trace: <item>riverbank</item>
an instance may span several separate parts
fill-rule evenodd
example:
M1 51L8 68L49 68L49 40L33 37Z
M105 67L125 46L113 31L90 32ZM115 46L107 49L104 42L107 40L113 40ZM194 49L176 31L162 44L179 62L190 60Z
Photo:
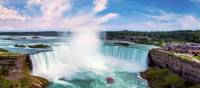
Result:
M31 70L29 66L30 63L28 62L29 56L15 53L13 53L3 49L0 49L0 88L44 88L48 85L48 81L45 79L39 77L31 76Z
M200 85L200 63L194 60L188 58L182 57L171 52L164 51L163 49L159 48L158 49L154 49L150 50L149 55L149 64L150 68L143 73L142 74L143 78L147 79L151 88L200 88L199 83Z

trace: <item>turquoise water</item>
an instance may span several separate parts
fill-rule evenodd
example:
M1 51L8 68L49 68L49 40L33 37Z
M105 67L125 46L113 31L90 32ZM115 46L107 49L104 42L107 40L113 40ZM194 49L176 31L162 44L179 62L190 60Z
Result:
M89 73L80 73L79 76L82 75L86 77L80 78L74 78L70 80L65 80L70 84L68 85L64 85L61 83L56 83L50 84L48 88L147 88L147 84L146 81L139 78L137 73L120 72L116 72L112 73L114 75L112 76L115 80L115 83L111 85L107 84L105 78L111 75L110 74L110 73L98 75L94 74L87 72Z
M50 88L147 88L147 82L141 78L140 79L139 72L140 72L144 71L147 67L147 57L149 49L153 47L153 46L137 44L132 44L128 47L118 45L110 44L102 44L100 47L100 52L104 58L102 61L107 63L106 64L107 70L100 70L95 68L89 68L86 66L81 64L78 68L72 68L74 63L74 62L71 62L71 57L69 61L69 57L66 61L62 58L66 58L65 59L69 56L71 56L66 53L70 52L70 49L67 42L62 40L64 38L58 37L42 37L39 39L32 39L28 37L27 39L22 39L18 37L17 36L15 40L5 40L4 38L11 37L9 36L0 36L0 48L4 48L10 50L14 52L21 53L31 54L31 58L33 63L33 75L44 77L48 79L53 77L53 79L50 79L52 83L47 87ZM14 44L23 44L27 45L34 44L42 44L46 44L51 46L51 48L46 49L42 49L20 48L14 47ZM112 77L115 81L115 83L111 85L106 83L106 78L108 77ZM93 58L91 63L93 63L92 66L97 66L97 68L101 61L94 58ZM65 66L69 66L71 68L63 68ZM72 65L65 65L72 63L73 63ZM64 62L68 62L70 63L62 63ZM75 63L77 62L78 63L77 59ZM72 72L74 73L69 73Z
M147 88L147 84L145 80L141 79L139 75L139 72L144 71L147 67L147 58L148 52L151 47L151 46L142 45L138 44L132 44L132 45L128 47L112 45L108 44L110 45L103 45L99 48L101 48L101 52L106 58L107 63L108 61L108 65L111 69L107 71L101 71L97 73L88 69L82 68L82 70L77 72L68 78L64 77L69 74L67 72L66 75L61 76L59 80L53 80L53 81L49 86L48 88ZM62 49L65 49L65 45L64 47L57 46L53 48L53 51L41 53L33 55L32 56L32 61L35 62L33 70L34 75L35 75L44 76L45 78L44 74L48 75L53 75L54 77L54 74L52 74L48 73L52 71L51 67L52 68L53 68L59 65L62 61L61 57L59 57L62 53ZM115 82L112 86L107 84L105 79L110 76L114 78ZM96 62L95 57L94 60L90 63ZM54 73L59 75L59 70L58 73ZM42 75L40 74L44 72L45 73ZM67 48L66 51L68 50Z

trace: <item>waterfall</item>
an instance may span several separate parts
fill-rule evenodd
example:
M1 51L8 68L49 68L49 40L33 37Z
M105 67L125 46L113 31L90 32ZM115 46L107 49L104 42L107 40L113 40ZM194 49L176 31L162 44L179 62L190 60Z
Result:
M136 64L140 65L142 67L147 67L148 60L147 58L149 50L149 48L139 47L140 46L132 47L117 46L109 45L104 45L101 49L102 53L106 56L111 57L113 57L117 59L128 60L126 61L134 62Z
M64 57L67 53L69 50L67 46L63 45L60 46L52 47L52 51L38 53L38 54L31 55L32 65L33 65L32 74L36 76L41 76L46 78L50 80L53 80L58 78L63 75L62 74L61 71L65 69L62 69L62 65L63 67L65 63L63 62L64 58Z
M86 60L85 62L84 57L80 59L72 59L77 57L72 56L70 52L71 52L71 49L66 45L59 45L61 46L56 46L52 47L52 51L38 53L38 54L31 55L31 58L33 67L32 74L37 76L41 76L46 78L50 80L59 79L57 78L65 77L67 74L69 78L71 74L72 75L73 72L79 72L79 70L83 68L87 68L92 69L88 67L91 67L96 66L102 67L100 61L101 63L101 60L94 58L93 57L91 62ZM106 45L102 45L100 49L104 57L106 57L107 60L102 60L102 61L106 61L106 64L114 65L112 67L116 68L123 69L133 70L133 72L139 72L145 70L147 66L147 57L149 49L149 48L139 46L129 47L118 46ZM77 55L76 53L75 56Z

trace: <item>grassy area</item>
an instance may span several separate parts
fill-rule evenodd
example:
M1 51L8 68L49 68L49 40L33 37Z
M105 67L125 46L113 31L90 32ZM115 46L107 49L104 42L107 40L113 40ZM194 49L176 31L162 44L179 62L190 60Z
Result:
M42 44L39 44L35 45L30 45L27 47L32 48L46 48L50 47L50 46Z
M11 80L7 80L4 76L0 76L0 87L3 88L11 88L12 86L12 81Z
M154 67L150 67L149 69L142 73L142 76L149 81L149 84L151 88L200 88L200 85L196 84L198 85L193 84L189 84L183 79L181 77L170 70L166 68L160 68Z
M164 42L162 41L153 40L149 41L138 41L135 43L144 44L153 45L157 46L162 47L164 46Z
M187 59L195 59L200 60L200 56L192 56L191 54L191 57L187 55L182 54L181 57Z
M192 61L189 59L193 59L192 58L188 56L183 54L181 55L176 54L174 51L168 51L162 50L152 49L151 51L155 53L162 53L163 55L167 55L167 57L172 57L180 60L184 62L187 62L185 63Z
M11 57L9 59L16 59L16 58L21 56L22 55L15 53L7 51L9 50L1 49L0 47L0 60L3 59L8 59L8 57Z
M200 60L200 56L194 56L194 58L198 59L199 60Z

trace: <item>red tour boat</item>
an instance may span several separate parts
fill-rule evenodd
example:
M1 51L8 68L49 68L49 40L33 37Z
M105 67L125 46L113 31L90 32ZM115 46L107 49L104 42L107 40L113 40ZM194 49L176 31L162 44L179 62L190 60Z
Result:
M106 78L107 84L113 84L114 83L114 79L112 77L108 77Z

